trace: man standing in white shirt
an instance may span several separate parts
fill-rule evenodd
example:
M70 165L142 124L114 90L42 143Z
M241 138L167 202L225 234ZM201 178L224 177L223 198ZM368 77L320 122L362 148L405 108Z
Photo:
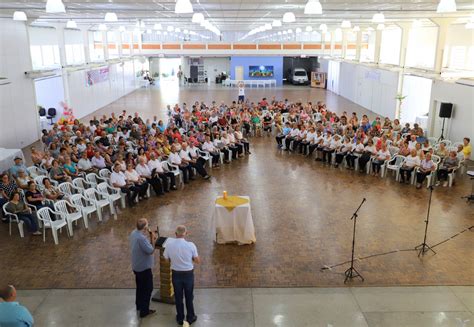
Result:
M169 238L165 244L164 258L171 261L172 278L172 282L174 290L177 314L176 318L178 325L183 325L183 321L185 320L183 300L183 294L186 302L186 321L190 324L194 323L197 319L194 309L193 302L194 278L194 264L200 264L200 259L195 244L184 239L187 234L186 226L181 225L177 227L175 232L176 238L174 239Z
M242 81L238 83L238 103L243 103L245 100L245 85Z

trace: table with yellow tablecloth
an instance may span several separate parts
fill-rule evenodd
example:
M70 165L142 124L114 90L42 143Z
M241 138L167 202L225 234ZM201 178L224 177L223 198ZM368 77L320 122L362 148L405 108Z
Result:
M250 244L256 242L255 231L251 211L250 200L248 196L227 196L227 198L219 197L216 199L212 219L214 236L217 243L222 244L230 242L237 242L240 244Z

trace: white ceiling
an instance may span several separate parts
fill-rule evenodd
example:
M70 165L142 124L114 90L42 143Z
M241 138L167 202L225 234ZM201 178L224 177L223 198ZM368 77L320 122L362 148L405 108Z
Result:
M474 15L474 0L456 0L458 12L450 14L440 15L435 12L439 0L393 0L389 2L377 0L321 0L323 15L304 15L303 11L306 0L191 0L195 12L201 12L218 28L223 32L247 32L251 29L266 23L270 23L274 19L281 19L285 11L293 11L297 18L296 23L283 25L294 28L324 23L335 26L340 24L342 19L350 19L353 24L368 25L374 13L382 11L388 22L410 21L416 19L438 17L452 17L464 22L470 15ZM143 19L148 25L159 22L165 25L169 24L198 31L204 29L195 24L191 23L191 14L185 15L178 15L174 13L175 0L63 0L66 7L66 14L46 14L45 9L45 1L31 0L16 1L0 0L0 17L10 18L14 10L24 10L29 18L35 19L39 22L52 21L63 21L73 18L79 24L85 24L89 25L101 23L106 12L116 12L120 21L114 25L134 24L137 19Z

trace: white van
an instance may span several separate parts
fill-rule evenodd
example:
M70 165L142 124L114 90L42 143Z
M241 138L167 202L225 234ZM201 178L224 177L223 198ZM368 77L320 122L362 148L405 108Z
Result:
M309 81L307 73L305 69L301 68L294 68L292 72L290 78L292 84L303 84L305 85L309 83Z

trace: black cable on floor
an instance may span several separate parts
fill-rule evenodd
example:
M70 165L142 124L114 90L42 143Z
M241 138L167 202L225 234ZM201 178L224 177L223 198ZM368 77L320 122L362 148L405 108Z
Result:
M400 250L398 249L386 252L369 255L368 256L355 258L355 260L359 261L367 259L374 257L386 255L395 253L402 252L416 251L415 248L410 248L408 249L404 249ZM474 225L471 226L440 242L430 247L433 248L446 242L453 239L458 236L465 232L474 228ZM333 268L344 265L351 262L350 260L344 262L333 265L327 266L329 265L323 265L325 266L320 269L322 271L326 270L330 270Z

